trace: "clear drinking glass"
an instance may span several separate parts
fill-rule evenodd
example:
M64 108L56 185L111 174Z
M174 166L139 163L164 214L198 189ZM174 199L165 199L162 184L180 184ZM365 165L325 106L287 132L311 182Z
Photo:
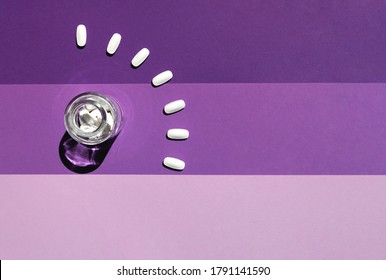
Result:
M85 145L97 145L102 143L117 136L122 127L123 121L123 116L122 111L118 103L110 97L105 96L99 93L93 92L86 92L75 97L68 105L65 111L64 118L64 123L67 131L72 138L78 142Z

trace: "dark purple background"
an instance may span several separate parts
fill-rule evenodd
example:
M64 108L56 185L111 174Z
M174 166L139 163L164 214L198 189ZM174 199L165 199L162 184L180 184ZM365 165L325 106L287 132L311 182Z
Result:
M95 173L114 174L305 174L386 174L386 84L171 84L155 89L148 85L116 85L112 84L98 85L85 84L65 85L0 85L2 113L0 147L0 173L71 173L61 163L58 152L59 142L64 133L63 112L68 102L77 94L88 90L101 92L115 97L125 110L126 124L103 163ZM165 169L161 164L164 156L173 156L186 160L186 169L181 173ZM181 142L167 140L165 135L168 128L186 128L190 130L190 139ZM182 97L187 105L183 111L166 117L162 112L164 104Z
M244 1L237 0L187 1L174 0L152 1L54 1L33 0L29 1L0 1L0 33L2 42L0 46L0 84L37 83L47 84L74 83L147 83L156 73L170 68L175 74L174 83L295 82L386 82L386 1L381 0L365 1L316 0L312 1L297 0L291 1L284 0ZM141 47L147 47L152 51L148 61L137 71L130 71L130 60ZM88 27L88 41L85 49L79 51L75 46L75 29L80 22ZM121 46L115 56L110 58L105 55L107 42L114 32L120 32L123 37ZM80 79L71 81L72 72L91 64L96 69Z

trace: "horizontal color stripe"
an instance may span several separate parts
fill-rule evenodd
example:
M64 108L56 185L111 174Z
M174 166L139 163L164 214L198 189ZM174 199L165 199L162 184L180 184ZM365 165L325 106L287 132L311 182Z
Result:
M41 173L45 174L70 172L62 163L59 156L59 144L64 134L63 113L68 102L77 94L87 91L96 91L113 96L119 101L125 112L126 122L123 129L96 173L114 174L308 174L386 174L386 84L168 84L156 89L148 85L28 85L0 86L1 105L0 140L0 173ZM181 173L177 173L162 167L162 159L167 156L175 157L186 161L186 169ZM169 128L187 128L191 134L187 141L168 141L165 134ZM173 115L164 115L162 111L164 105L176 99L185 99L186 109Z
M380 176L74 176L4 176L0 177L0 259L7 259L382 259L386 259L386 205L384 199L386 195L386 176Z
M35 0L31 1L2 1L0 11L0 36L5 39L0 45L0 84L32 83L51 84L84 83L147 83L159 72L169 69L175 74L174 81L179 83L300 82L386 82L386 38L385 34L386 18L386 4L385 0L351 1L322 0L318 1L289 0L213 0L183 1L179 0L143 1L114 0L110 1L77 1L59 0L53 1ZM151 53L147 61L138 70L130 69L131 58L143 47L147 47ZM122 34L122 43L113 58L106 55L106 48L111 35L116 32ZM75 33L77 25L83 23L87 28L87 46L83 49L76 48Z

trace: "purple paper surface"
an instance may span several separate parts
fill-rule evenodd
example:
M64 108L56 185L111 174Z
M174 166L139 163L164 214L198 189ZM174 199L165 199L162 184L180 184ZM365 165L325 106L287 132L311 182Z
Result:
M149 176L145 175L137 176L50 176L28 175L22 176L2 175L0 193L0 259L9 259L204 259L386 259L386 205L384 199L386 195L386 176Z
M63 114L68 102L77 94L87 91L97 91L114 97L119 101L125 112L126 122L123 129L101 166L94 173L110 174L248 174L254 175L279 174L348 174L386 174L386 84L169 84L155 89L148 85L128 84L86 85L0 85L1 104L3 120L0 124L1 137L0 142L0 174L46 174L71 173L64 166L59 157L59 143L64 133ZM186 169L181 173L165 169L162 165L162 159L167 156L178 157L186 162ZM163 114L163 105L179 98L185 99L186 107L182 112L167 116ZM165 136L169 128L186 128L191 132L187 141L169 141Z
M0 5L0 33L2 40L0 47L0 84L16 84L119 83L147 83L159 72L170 69L175 73L174 83L307 82L386 82L386 16L386 2L382 0L365 1L335 0L306 1L268 0L214 0L182 1L178 0L150 1L70 1L66 0L54 1L32 0L28 1L2 1ZM131 58L144 46L152 51L149 58L139 71L129 71ZM79 23L86 24L88 32L87 46L82 50L77 49L75 43L75 29ZM105 53L108 41L114 32L122 33L121 45L114 57L107 57ZM73 74L85 68L89 71L77 79L72 79Z
M2 1L0 5L0 85L0 174L20 175L0 175L0 259L386 259L385 176L228 176L283 174L325 175L386 174L386 85L378 83L386 82L386 2L381 0L367 1L239 0L185 1L174 0L156 1ZM59 143L64 133L63 112L71 97L86 91L99 91L117 98L125 110L126 122L123 130L95 174L141 174L141 176L65 176L71 173L59 159ZM164 156L175 156L186 161L186 169L179 174L161 166ZM175 74L172 82L158 89L150 87L151 78L168 68ZM191 136L186 142L169 141L164 137L168 128L188 128ZM162 108L167 102L184 98L188 107L173 116L162 115ZM114 57L105 56L107 41L115 31L122 34L122 43ZM147 61L136 71L130 67L131 58L144 46L152 51ZM75 28L81 22L88 27L88 40L85 49L76 49ZM21 174L67 174L51 176ZM189 176L164 176L169 174Z

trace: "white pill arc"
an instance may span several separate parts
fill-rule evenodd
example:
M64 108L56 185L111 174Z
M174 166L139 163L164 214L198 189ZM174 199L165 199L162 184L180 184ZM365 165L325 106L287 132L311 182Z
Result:
M86 26L82 24L81 24L77 26L76 33L76 41L78 46L80 47L84 47L86 45L87 37L87 33Z
M185 162L179 159L171 157L165 157L163 161L163 164L167 167L175 170L182 171L185 167Z
M178 100L171 102L167 104L164 106L164 110L165 114L172 114L181 110L185 108L186 104L185 104L184 100Z
M167 70L155 76L152 80L152 82L153 86L157 87L163 84L164 84L172 79L173 75L173 73L169 70Z
M111 55L113 55L115 53L119 46L121 41L121 35L118 33L114 33L111 38L108 44L107 49L107 53Z
M180 140L184 140L188 138L189 136L189 131L185 129L182 129L177 128L173 129L169 129L167 132L167 137L170 139Z
M147 48L143 48L134 56L131 62L132 66L136 68L140 66L147 58L149 56L150 52Z

